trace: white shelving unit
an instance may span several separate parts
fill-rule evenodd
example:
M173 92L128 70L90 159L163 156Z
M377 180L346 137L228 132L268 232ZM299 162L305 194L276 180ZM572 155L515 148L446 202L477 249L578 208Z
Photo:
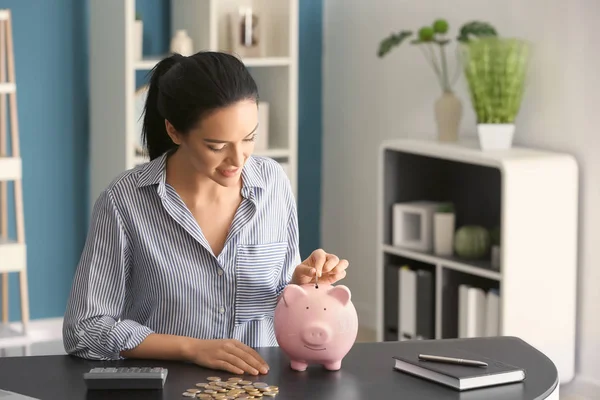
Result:
M383 142L379 157L377 294L377 340L397 340L403 307L399 299L402 286L397 279L391 279L399 266L408 265L411 269L429 271L433 277L429 303L433 305L432 324L437 339L458 337L459 321L459 286L465 283L485 290L496 289L500 291L499 335L520 337L551 358L558 368L561 382L567 382L574 377L575 355L578 201L578 165L571 155L524 148L487 152L479 150L476 141L452 144L426 140L401 139ZM423 200L454 203L457 228L469 224L500 228L500 265L494 268L490 259L468 260L455 256L441 257L431 253L393 245L393 204Z
M260 17L261 39L265 41L265 57L242 58L257 82L261 100L269 103L269 142L267 150L256 150L255 154L274 158L285 166L295 194L297 190L298 29L298 0L171 0L171 30L169 40L178 29L185 29L193 41L194 51L209 50L231 51L229 44L228 14L243 6L251 5ZM136 84L135 80L136 72L151 70L162 57L152 56L136 60L133 50L134 46L135 0L90 0L90 138L91 177L90 200L93 204L102 190L120 173L148 160L136 151L139 141L135 103Z
M0 339L27 337L30 317L27 270L27 246L25 238L25 223L22 182L23 176L19 127L14 45L13 40L13 22L11 9L0 9L0 16L0 273L2 277L0 291L1 295L0 302L2 308L0 324ZM18 273L21 309L21 330L16 330L10 326L9 305L9 273ZM9 234L9 220L13 215L15 220L15 235ZM9 184L12 185L13 200L9 208Z

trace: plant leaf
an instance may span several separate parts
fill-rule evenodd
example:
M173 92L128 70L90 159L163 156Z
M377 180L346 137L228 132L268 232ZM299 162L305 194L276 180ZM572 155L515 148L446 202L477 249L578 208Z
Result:
M381 41L377 53L378 57L382 58L388 53L395 47L399 46L406 38L410 37L414 33L411 31L400 31L397 33L393 33Z
M479 38L486 37L494 37L498 36L496 29L490 24L485 22L477 21L472 21L467 23L466 23L460 28L458 38L457 36L457 41L464 43L468 42L471 36Z

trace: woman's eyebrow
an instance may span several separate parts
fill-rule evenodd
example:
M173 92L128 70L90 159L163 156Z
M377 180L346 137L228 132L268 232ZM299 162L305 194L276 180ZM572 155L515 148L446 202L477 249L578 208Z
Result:
M230 142L226 141L215 139L206 138L202 140L206 141L204 142L215 143L228 143ZM247 135L246 134L246 138L256 132L256 131L258 127L258 123L251 132Z

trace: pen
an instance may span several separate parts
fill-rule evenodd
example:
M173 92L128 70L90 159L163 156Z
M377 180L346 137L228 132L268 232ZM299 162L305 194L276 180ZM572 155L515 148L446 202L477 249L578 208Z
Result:
M464 359L448 357L431 355L419 354L419 358L420 360L437 362L453 364L462 365L473 366L486 367L489 365L485 362L474 360Z

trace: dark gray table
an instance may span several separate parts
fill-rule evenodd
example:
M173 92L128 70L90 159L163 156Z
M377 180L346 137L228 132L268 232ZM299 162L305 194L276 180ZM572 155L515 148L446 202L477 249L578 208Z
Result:
M392 399L422 399L499 400L544 399L550 396L558 398L558 373L553 363L544 355L520 339L511 337L460 339L462 347L479 353L526 369L526 380L521 383L460 392L394 370L392 357L399 346L410 345L404 342L356 343L343 362L341 371L330 372L318 366L312 366L304 372L297 372L290 369L288 359L279 348L262 348L258 350L271 367L270 372L258 378L252 377L247 380L259 380L280 387L280 394L274 399L367 399L371 398ZM210 376L230 377L235 376L225 372L210 370L183 363L141 360L128 360L112 362L86 361L68 355L0 358L0 388L43 399L71 400L82 399L185 399L181 393ZM87 391L82 377L83 373L96 366L163 366L170 370L164 390L114 391Z

